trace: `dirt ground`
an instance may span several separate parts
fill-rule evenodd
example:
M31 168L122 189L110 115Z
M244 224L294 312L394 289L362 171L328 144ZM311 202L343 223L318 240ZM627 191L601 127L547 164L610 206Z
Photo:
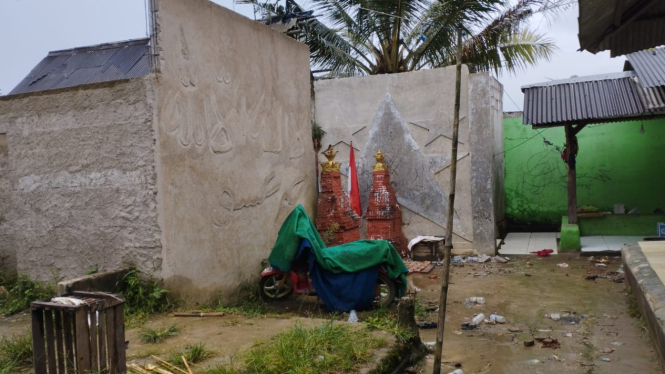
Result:
M588 271L595 272L616 271L621 263L618 256L604 267L598 267L580 255L558 255L545 258L529 257L514 258L508 264L468 265L453 268L452 272L444 341L444 362L450 363L446 367L452 371L454 363L461 363L464 373L635 373L639 374L662 373L653 345L638 318L630 317L625 284L598 277L595 281L584 279ZM460 326L478 312L486 314L495 313L506 317L508 323L493 325L483 324L479 331L461 331ZM420 300L437 301L440 290L440 279L433 280L419 274L414 277L414 284L423 290L418 294ZM559 349L543 348L536 342L534 347L525 347L523 342L533 337L558 339ZM464 302L466 297L481 296L486 299L485 307L467 309ZM547 313L572 313L568 322L546 318ZM436 330L421 330L421 338L426 342L436 340ZM430 373L433 361L431 354L421 369L423 373ZM558 263L568 263L568 268L557 267ZM440 266L432 274L442 275ZM614 349L612 353L603 353L602 349ZM572 324L576 318L580 322Z
M576 254L553 256L541 259L534 257L513 257L509 263L467 264L452 269L444 343L444 374L454 369L454 364L459 363L464 373L634 373L639 374L662 373L655 351L641 320L630 316L626 286L602 277L606 271L616 271L620 264L620 258L614 258L603 268ZM166 316L155 316L145 325L152 328L177 323L183 333L159 345L139 343L138 329L127 330L128 356L137 357L167 352L193 342L205 342L209 348L218 352L218 356L205 364L229 361L236 352L250 346L256 339L268 337L290 326L297 319L307 326L332 317L314 297L292 297L287 300L271 304L270 309L288 319L272 318L247 319L241 316L230 315L219 318L177 318ZM420 305L424 308L435 306L439 296L442 267L437 267L429 274L417 274L408 277L420 291L417 295ZM461 323L469 322L475 313L497 313L506 317L507 323L494 325L482 324L478 331L461 331ZM27 316L0 319L0 337L28 331L30 322ZM558 349L544 348L537 341L533 347L524 347L524 340L549 337L556 339L560 345ZM484 307L467 309L465 298L483 296L486 301ZM423 342L434 342L437 329L423 329L420 334ZM414 370L430 374L434 356L430 356ZM571 313L569 317L555 321L544 316L551 313ZM602 272L596 281L583 279L588 271ZM436 311L421 315L424 320L436 320ZM569 268L561 268L556 265L566 262ZM362 322L367 312L358 314ZM611 353L602 353L603 349L615 350ZM430 279L430 275L437 275L438 279Z

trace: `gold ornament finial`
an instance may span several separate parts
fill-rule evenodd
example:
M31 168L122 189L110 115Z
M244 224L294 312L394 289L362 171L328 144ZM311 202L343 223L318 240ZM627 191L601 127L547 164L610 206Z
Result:
M377 153L374 157L375 158L377 162L373 167L373 171L383 171L387 170L388 166L386 163L383 163L384 157L380 149L379 149Z
M333 161L335 157L338 152L333 149L332 145L330 145L324 153L323 151L323 155L325 155L328 160L327 162L321 163L323 173L324 172L339 172L340 170L341 163Z

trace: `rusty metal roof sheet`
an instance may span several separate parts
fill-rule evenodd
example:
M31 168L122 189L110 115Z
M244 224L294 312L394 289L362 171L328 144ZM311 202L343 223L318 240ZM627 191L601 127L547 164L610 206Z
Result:
M659 0L579 0L579 15L578 19L580 48L593 53L609 50L613 57L665 44L665 1Z
M654 48L654 49L635 52L626 55L627 60L625 64L624 70L634 70L639 78L642 85L647 88L652 88L660 86L665 86L665 49L661 48Z
M607 122L633 118L659 112L665 109L665 90L644 88L640 84L634 71L624 72L567 79L536 84L521 87L524 94L524 108L523 123L538 127L555 126L570 124Z
M85 84L134 78L150 74L149 38L133 40L50 52L8 95L75 86Z

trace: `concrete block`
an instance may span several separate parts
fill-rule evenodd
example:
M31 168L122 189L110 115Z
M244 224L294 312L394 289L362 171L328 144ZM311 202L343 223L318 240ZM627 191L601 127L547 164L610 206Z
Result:
M57 284L57 294L58 296L75 291L88 291L111 292L117 292L117 285L122 279L122 277L131 269L125 268L102 272L62 281Z
M559 251L562 252L573 251L577 251L581 249L581 245L579 229L578 225L572 224L562 224L561 229L561 235L559 245Z

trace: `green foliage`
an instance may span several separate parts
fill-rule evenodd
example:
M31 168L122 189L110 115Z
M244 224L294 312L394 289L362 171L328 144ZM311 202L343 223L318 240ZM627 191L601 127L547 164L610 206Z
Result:
M136 269L130 269L123 277L118 285L118 292L122 294L126 299L124 309L127 318L126 322L129 326L142 324L147 318L149 314L167 311L173 307L167 296L168 290L161 287L161 282L150 275L144 274Z
M370 329L374 329L381 330L393 335L402 342L406 342L413 337L413 333L408 329L399 326L397 320L397 316L384 307L373 311L362 323Z
M86 275L90 275L98 273L99 267L98 263L97 265L96 263L91 269L86 272Z
M160 329L142 329L139 334L140 339L145 343L159 343L170 337L176 336L179 332L179 328L174 323L168 326Z
M171 353L166 360L173 365L183 368L186 368L182 360L182 357L185 357L189 365L201 362L215 355L215 352L211 351L206 348L204 343L198 343L196 344L188 345L182 350Z
M457 41L457 29L461 28L466 34L462 48L462 61L470 67L471 71L505 70L515 72L544 59L548 60L555 50L553 42L528 29L528 22L534 14L543 13L552 14L571 5L569 0L521 0L514 2L503 0L343 0L337 1L313 0L309 3L320 17L313 21L303 25L304 42L310 47L311 64L318 69L329 69L332 76L388 74L453 65L456 57ZM303 11L302 7L295 5L293 11Z
M53 286L43 284L40 282L32 280L26 275L21 275L16 278L0 280L0 284L4 287L7 292L0 293L0 314L12 315L23 311L29 308L31 302L51 297L55 295L55 291Z
M5 338L0 341L0 374L13 374L18 372L19 368L25 368L30 367L33 363L33 359L32 338L30 334L27 334L22 336L15 336L11 338Z
M319 125L314 121L313 120L311 124L312 126L312 138L316 145L316 151L320 150L322 146L321 141L324 134L325 133Z
M257 342L251 349L241 354L241 362L234 366L218 366L207 370L205 374L279 374L286 373L309 374L355 372L363 364L370 362L373 356L372 349L385 345L385 340L375 336L367 329L360 329L344 324L336 323L330 321L320 326L312 328L304 328L300 323L296 323L294 327L267 340Z

